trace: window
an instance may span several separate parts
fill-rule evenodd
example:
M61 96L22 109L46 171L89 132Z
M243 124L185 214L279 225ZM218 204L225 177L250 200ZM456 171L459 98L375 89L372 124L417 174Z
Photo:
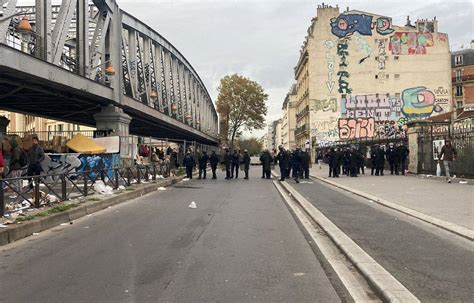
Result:
M463 90L461 85L457 85L456 88L456 96L463 96Z
M463 63L463 55L459 55L455 56L455 66L462 65Z
M463 106L463 101L461 100L456 102L456 107L458 108L462 108Z
M462 81L462 71L463 70L459 69L455 71L456 77L456 81L458 82Z
M395 74L394 77L396 80L400 79L400 74Z
M386 79L389 79L389 74L386 74Z

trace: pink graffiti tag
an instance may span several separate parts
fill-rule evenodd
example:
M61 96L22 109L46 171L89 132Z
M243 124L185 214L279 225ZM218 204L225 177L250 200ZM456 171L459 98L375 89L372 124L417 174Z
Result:
M375 122L374 118L363 118L353 119L349 118L347 119L343 118L339 120L338 124L339 132L339 139L348 139L369 138L374 138Z

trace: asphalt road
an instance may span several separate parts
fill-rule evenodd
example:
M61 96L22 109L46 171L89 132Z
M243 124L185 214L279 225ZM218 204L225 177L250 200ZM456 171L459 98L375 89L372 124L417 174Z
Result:
M398 280L419 299L423 302L474 302L474 296L474 256L472 242L459 238L430 225L408 217L395 211L388 210L381 206L369 204L363 199L315 180L311 180L312 184L302 183L296 184L290 179L289 183L293 186L308 200Z
M0 302L339 302L339 298L303 235L270 180L260 180L260 166L253 169L252 180L223 180L221 172L218 180L196 180L180 183L174 187L142 197L79 220L72 225L62 226L18 242L0 249ZM197 209L187 208L191 201L197 202Z

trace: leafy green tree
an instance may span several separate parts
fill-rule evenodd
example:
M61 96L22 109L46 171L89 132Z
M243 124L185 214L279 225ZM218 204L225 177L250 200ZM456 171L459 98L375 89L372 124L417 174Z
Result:
M267 107L266 103L268 96L260 84L245 77L235 74L224 77L221 81L218 89L219 93L218 98L216 103L218 112L222 118L226 121L227 125L228 133L224 134L228 140L230 134L230 148L233 149L235 137L245 130L249 131L261 129L265 128L265 116L267 113Z
M239 148L241 152L246 149L247 149L250 156L254 156L259 155L262 149L262 144L257 138L251 137L253 138L239 138L237 141L237 145Z

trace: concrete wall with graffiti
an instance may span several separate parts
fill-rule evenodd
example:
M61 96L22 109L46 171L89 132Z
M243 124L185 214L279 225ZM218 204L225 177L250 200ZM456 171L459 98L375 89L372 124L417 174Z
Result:
M438 32L437 20L418 20L411 26L394 26L390 17L369 14L358 11L347 11L339 14L339 9L326 5L318 7L317 16L312 25L311 37L306 47L309 55L310 108L311 112L310 120L311 134L315 145L329 145L335 141L362 138L389 139L394 138L406 138L406 123L412 120L421 119L447 112L452 111L449 42L446 34Z
M41 163L43 172L46 174L54 174L69 173L91 171L91 177L95 178L98 171L103 168L108 169L118 167L120 164L120 154L105 154L95 155L73 154L67 153L69 154L47 154L44 161ZM112 177L113 172L110 172L110 177Z

